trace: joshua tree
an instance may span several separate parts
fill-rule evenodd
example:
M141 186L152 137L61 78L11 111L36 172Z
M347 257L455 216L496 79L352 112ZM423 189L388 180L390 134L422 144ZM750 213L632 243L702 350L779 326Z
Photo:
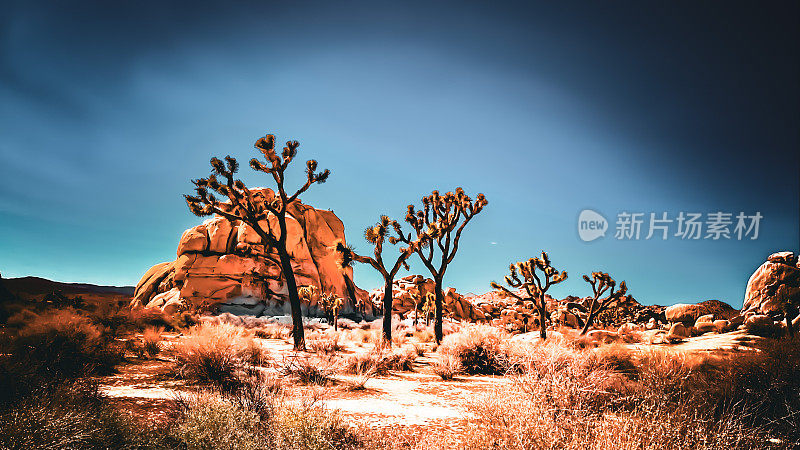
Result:
M552 267L547 253L543 251L540 258L532 258L527 261L519 262L509 266L510 275L505 277L506 284L513 288L523 288L528 297L523 297L507 288L502 286L495 282L491 283L492 288L500 290L522 303L532 302L539 314L540 337L546 339L547 304L545 293L552 286L563 281L568 277L566 271L559 271ZM541 276L537 275L537 270L541 272Z
M385 284L383 298L383 335L385 342L391 343L391 323L393 295L392 294L394 277L402 266L408 271L408 265L406 261L411 255L418 244L410 241L410 235L404 237L400 224L384 215L377 224L365 229L364 236L367 241L374 245L374 257L362 256L357 254L353 248L346 246L340 242L336 244L336 250L339 254L339 265L344 268L355 262L370 264L374 268L383 276ZM400 248L400 253L391 268L387 269L383 259L383 243L388 240L393 246L399 242L408 242L408 247ZM397 236L392 236L393 231Z
M261 239L267 255L273 250L277 252L282 274L287 286L291 307L293 323L294 346L297 351L305 350L304 336L298 289L291 264L292 258L287 249L287 208L304 192L313 184L325 182L330 173L327 169L322 172L317 172L317 161L309 160L306 164L306 172L307 178L304 184L292 194L287 193L285 186L285 171L296 155L299 145L298 141L288 141L280 154L275 153L275 135L267 135L256 142L255 146L265 156L265 163L255 158L250 160L250 167L254 170L272 175L277 187L277 195L268 196L259 191L255 192L248 189L240 179L233 180L239 166L237 160L230 156L225 156L225 162L215 157L210 160L213 172L209 177L191 181L196 185L196 195L185 195L186 202L193 213L199 216L217 214L231 221L242 221L253 229ZM211 191L215 192L228 200L218 200ZM276 229L270 220L272 216L278 224Z
M478 194L474 202L460 187L441 196L438 191L433 191L431 195L422 198L423 210L415 211L414 205L409 205L405 220L412 226L416 234L413 248L433 277L435 284L435 318L434 331L436 342L440 344L443 337L442 319L444 295L442 285L446 269L455 257L463 230L473 217L482 211L488 202L483 194ZM400 240L407 243L413 244L401 235Z
M423 312L425 320L425 325L428 326L430 322L430 316L434 313L435 309L435 295L432 293L426 293L423 308Z
M334 329L338 332L338 319L339 311L341 307L343 302L342 298L334 294L323 294L320 299L320 302L327 315L329 316L329 320L332 319L334 324Z
M588 317L580 335L585 335L595 319L600 313L619 302L625 295L627 291L627 287L625 281L621 282L615 292L616 282L608 273L598 272L593 272L591 278L587 275L582 276L584 280L592 285L593 295L588 311ZM599 298L608 291L608 295L604 298Z

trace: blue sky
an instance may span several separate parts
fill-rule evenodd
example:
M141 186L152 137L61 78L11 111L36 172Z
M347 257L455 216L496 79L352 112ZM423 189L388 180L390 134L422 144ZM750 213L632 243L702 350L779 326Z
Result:
M631 294L644 303L667 304L716 298L740 307L748 275L774 250L798 250L798 128L800 124L797 13L777 3L750 7L716 3L506 4L490 8L477 3L301 3L283 4L139 3L127 5L9 2L0 22L0 272L5 277L36 275L60 281L131 285L153 264L172 259L181 231L200 222L187 209L180 195L191 191L190 179L209 174L208 158L229 154L244 160L256 155L251 145L266 132L301 141L299 159L314 158L333 172L328 182L303 195L303 202L334 211L345 223L348 240L363 252L369 250L360 233L383 213L401 219L407 205L434 189L485 193L490 204L471 224L444 283L465 292L486 292L490 280L501 281L508 264L548 250L556 267L570 272L570 278L552 291L557 297L590 293L579 275L600 269L628 282ZM758 240L614 240L613 234L588 244L578 239L576 217L584 207L600 211L614 224L618 212L757 212L763 215ZM365 289L380 285L380 277L367 266L356 270L356 282ZM267 183L244 167L242 178L251 186ZM294 180L302 182L298 165Z

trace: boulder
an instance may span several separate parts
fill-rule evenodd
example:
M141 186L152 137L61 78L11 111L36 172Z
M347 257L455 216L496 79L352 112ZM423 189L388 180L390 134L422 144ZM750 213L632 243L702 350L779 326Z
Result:
M781 252L770 255L767 259L752 275L749 279L746 288L742 311L742 315L746 317L766 314L780 316L785 316L787 308L794 311L790 313L793 319L800 302L800 268L798 264L798 257L792 252Z
M730 322L726 320L722 319L718 320L714 320L713 324L716 329L717 333L722 333L726 331L730 328Z
M696 323L708 322L710 323L714 321L714 315L712 314L707 314L702 316L701 316L697 319Z
M601 343L610 343L615 342L620 338L619 333L613 331L601 330L591 330L586 335L590 340Z
M687 304L679 303L666 308L665 312L666 320L673 323L682 322L694 322L700 315L699 307L695 304Z
M774 320L767 315L759 314L749 316L744 323L747 328L770 327L774 325Z
M198 225L198 226L188 229L183 233L180 239L177 250L177 256L192 252L201 252L207 250L209 245L207 229L205 225Z
M702 334L710 332L718 332L717 327L714 323L710 322L698 322L696 326L694 327L697 334Z
M678 322L673 324L668 333L667 333L669 337L686 338L691 337L691 328L687 327L681 322Z
M713 318L728 319L738 314L738 311L726 303L718 300L709 300L694 304L690 304L680 303L666 308L665 313L666 320L671 323L682 322L688 325L693 324L701 317L709 315Z
M178 304L197 311L220 312L226 311L241 314L253 315L289 312L288 293L275 250L264 247L258 234L247 224L217 216L213 216L199 225L184 231L178 243L177 260L159 264L148 270L137 285L132 305L152 306L162 308L169 304L171 309L178 309ZM372 319L376 312L367 292L354 285L352 269L340 270L336 262L335 245L345 240L343 223L330 211L318 210L297 200L287 207L287 248L292 257L292 267L298 287L313 285L324 292L336 294L344 300L339 314ZM325 316L317 305L306 305L303 306L305 313L313 316ZM261 224L265 228L279 229L276 218L270 214ZM256 196L274 197L274 192L269 189L252 189Z

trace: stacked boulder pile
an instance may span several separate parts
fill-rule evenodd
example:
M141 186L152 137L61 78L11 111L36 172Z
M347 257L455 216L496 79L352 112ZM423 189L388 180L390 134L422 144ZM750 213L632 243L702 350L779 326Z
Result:
M679 303L665 308L665 318L671 324L666 338L674 341L711 332L720 333L734 330L744 322L738 310L726 303L718 300L710 300L694 304Z
M435 283L432 279L417 275L410 275L393 281L393 298L392 313L405 318L414 318L415 305L418 317L422 318L423 305L427 295L434 295L435 289ZM451 287L444 291L444 299L443 304L444 316L456 320L475 322L485 321L486 317L473 304ZM384 288L377 288L369 292L371 302L377 307L381 304Z

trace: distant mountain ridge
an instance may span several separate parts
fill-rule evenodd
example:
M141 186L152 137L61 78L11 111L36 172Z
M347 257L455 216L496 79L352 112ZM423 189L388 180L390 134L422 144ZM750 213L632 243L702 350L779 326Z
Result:
M58 291L66 295L95 294L125 296L133 296L134 290L134 286L105 286L82 283L65 283L32 276L12 278L3 278L0 282L6 289L15 295L20 296L38 296Z

